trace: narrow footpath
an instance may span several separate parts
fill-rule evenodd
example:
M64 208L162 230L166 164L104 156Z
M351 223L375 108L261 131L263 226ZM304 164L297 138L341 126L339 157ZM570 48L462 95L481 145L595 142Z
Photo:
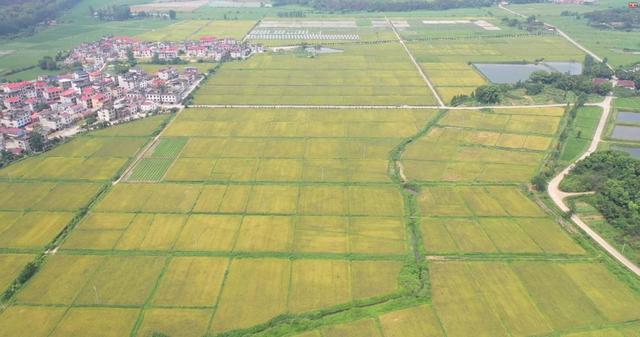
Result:
M388 23L392 29L398 40L403 47L405 51L417 69L419 73L429 88L432 92L438 103L439 107L445 107L445 104L440 97L435 88L422 69L406 45L404 41L401 37L392 21L387 18L385 18Z

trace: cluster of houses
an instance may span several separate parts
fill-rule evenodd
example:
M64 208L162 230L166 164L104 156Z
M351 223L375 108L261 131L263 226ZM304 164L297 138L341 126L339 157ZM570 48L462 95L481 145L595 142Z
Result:
M635 82L631 80L618 80L616 84L616 87L624 88L633 91L639 91L636 87ZM610 82L610 80L606 78L593 78L593 83L597 85L602 85Z
M78 122L90 117L110 124L143 117L161 108L180 104L205 76L197 68L185 66L183 73L170 66L159 70L156 74L149 74L137 68L133 68L122 74L112 75L103 71L110 63L134 59L144 61L163 61L167 63L178 61L195 61L217 62L236 59L244 59L255 53L264 51L263 46L226 38L219 39L205 35L198 40L176 42L160 41L143 41L129 37L106 37L94 42L82 44L72 50L62 62L71 68L81 65L84 70L57 76L42 76L35 80L0 84L0 150L7 150L17 154L29 150L29 136L34 130L50 138L72 135L77 129Z
M143 117L157 110L164 105L179 104L205 76L193 67L186 67L182 73L171 67L167 67L152 75L136 68L130 69L126 74L110 75L99 70L89 72L80 71L58 76L42 76L35 80L0 84L0 149L19 154L29 150L29 134L34 131L53 137L57 135L68 135L74 133L65 131L75 130L76 123L89 117L103 122L114 123Z
M245 59L253 53L265 51L262 46L229 38L218 39L210 36L204 36L197 40L192 40L176 42L164 41L143 41L129 37L106 37L94 42L81 44L70 52L64 63L69 66L76 64L89 65L97 69L110 62L128 60L131 56L137 60L154 60L165 62L171 62L177 60L192 61L218 62L231 59Z

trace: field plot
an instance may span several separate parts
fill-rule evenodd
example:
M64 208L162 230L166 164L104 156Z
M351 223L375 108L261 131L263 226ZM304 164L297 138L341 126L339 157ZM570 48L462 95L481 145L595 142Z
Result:
M163 178L166 172L182 150L187 140L183 138L164 138L154 145L150 152L146 153L127 178L128 181L145 181L147 182L158 181Z
M470 17L448 18L432 18L424 19L414 18L407 20L408 26L400 30L400 33L403 38L410 41L415 40L444 39L443 38L455 39L466 38L477 38L502 36L510 34L522 34L523 32L514 28L501 24L498 19L489 17Z
M487 112L458 110L448 111L438 123L438 127L432 128L427 134L408 146L402 157L406 176L419 181L490 182L496 183L515 182L528 182L535 173L553 142L553 136L559 126L563 110L554 108L538 109L507 109Z
M409 41L408 46L414 56L435 86L444 101L448 103L456 95L464 94L468 95L478 86L489 82L470 64L474 62L494 63L499 62L518 62L525 61L532 62L537 59L543 59L547 61L581 61L584 56L581 52L561 37L553 35L505 37L492 37L486 35L505 34L505 32L483 30L478 33L484 36L458 36L454 39L448 38L452 35L466 35L466 33L455 29L450 31L449 25L424 25L429 27L418 30L406 30L403 34L418 38L414 41ZM419 41L420 36L430 37L425 41ZM474 33L469 29L470 34Z
M380 296L397 290L397 274L403 264L399 261L365 261L296 259L292 262L288 259L235 259L201 256L168 258L156 256L90 256L61 254L53 257L18 298L18 303L35 308L54 306L71 306L71 311L84 312L89 305L92 310L115 310L113 306L135 308L149 301L149 308L144 312L143 331L153 330L167 333L176 328L159 318L176 313L169 321L178 325L193 322L193 330L206 329L208 317L214 316L210 332L216 333L261 323L279 314L287 312L297 313L348 302L365 297ZM74 324L73 329L81 329L85 323L90 324L91 320L80 320L65 322L64 318L56 329L72 329L67 325ZM122 328L128 331L133 327L124 319ZM382 269L383 273L373 272Z
M40 249L47 245L69 222L73 217L73 212L85 206L98 192L100 185L92 184L69 184L37 183L0 183L0 189L2 196L0 203L0 248Z
M0 323L9 333L24 332L26 316L42 320L36 333L54 336L104 335L150 337L157 333L173 336L213 335L263 324L280 315L295 315L405 292L406 263L412 237L406 226L407 208L400 190L389 178L389 153L404 140L418 133L437 112L419 109L185 109L133 171L143 173L144 162L165 161L169 164L149 182L123 182L110 186L33 278L15 296L15 302L0 314ZM408 145L402 159L408 177L421 184L417 199L422 248L428 255L431 303L389 312L365 309L355 321L338 320L299 336L328 337L544 336L605 327L622 332L617 325L640 319L640 296L601 264L589 262L587 252L516 185L527 182L552 145L563 108L448 112L426 134ZM33 249L43 246L73 211L103 185L93 182L0 182L0 248ZM54 154L71 158L114 154L96 143L73 145ZM102 141L142 139L156 131L151 125L142 132L126 125L112 134L90 137ZM51 231L30 229L24 224L46 222ZM1 266L24 263L11 258L4 262L2 253ZM487 261L463 261L471 255ZM60 194L68 196L66 202L53 197ZM121 153L136 153L122 145ZM562 262L563 257L583 261ZM555 262L541 261L550 256Z
M112 177L130 157L134 155L145 142L145 132L134 134L142 137L130 137L129 133L124 133L125 137L102 137L95 133L78 137L42 155L29 158L9 166L0 171L3 181L0 186L0 248L35 253L39 253L68 226L78 210L88 205L105 185L87 182L83 180L105 180ZM22 254L1 254L0 259L2 272L0 276L0 287L3 291L28 262L33 260L34 255ZM157 128L162 119L154 118L149 121L128 124L126 128L130 130L145 130ZM35 312L36 316L42 314L43 320L49 312ZM22 182L10 182L9 179L21 178ZM120 132L124 129L116 127L113 131ZM43 178L52 182L41 182ZM56 181L62 179L75 181Z
M147 129L157 129L162 120L156 119L151 122L146 122L138 126L134 123L125 127L134 131L129 134L138 134L142 136L128 137L101 136L105 134L101 131L78 137L42 155L25 159L0 170L0 178L30 180L66 180L89 181L103 181L112 179L127 162L133 157L146 141ZM126 128L110 131L111 135L120 132L127 133Z
M148 137L161 130L170 117L167 115L158 115L131 122L121 124L104 129L92 132L92 135L103 137Z
M548 334L554 331L587 327L606 322L614 323L624 321L620 316L610 320L606 316L619 311L612 307L595 307L592 301L598 300L598 294L583 284L590 278L583 274L572 280L564 270L599 270L612 281L609 296L629 296L627 305L637 305L640 298L623 283L615 279L598 264L558 264L547 262L519 262L510 264L502 262L448 262L433 264L431 268L431 279L434 291L434 308L441 321L448 336L467 336L473 331L473 336L530 335ZM637 310L624 310L630 316L638 317ZM457 314L462 310L466 315ZM490 312L484 308L492 308Z
M145 308L136 325L122 318L122 329L134 329L132 335L147 336L151 332L173 333L177 327L188 327L188 334L215 333L253 326L285 313L296 314L394 293L399 289L398 279L408 250L402 196L399 189L388 181L386 169L389 153L402 139L413 134L435 115L435 111L400 110L296 110L187 109L176 121L144 159L177 159L166 177L188 177L202 174L207 183L186 182L132 183L122 182L111 187L63 242L59 253L49 259L42 269L16 297L16 303L37 308L64 306L81 316L92 310L118 311L122 308ZM41 190L20 187L25 184L7 183L7 211L24 212L31 205L40 205L43 193L59 189L55 183L39 184ZM53 332L74 334L84 323L65 316ZM60 212L51 200L48 212ZM342 171L338 174L330 169L336 162ZM120 136L106 138L129 139L124 131ZM204 125L201 133L194 125ZM293 257L276 258L284 253ZM85 153L79 148L69 152ZM344 180L329 180L341 176ZM332 259L322 259L324 253Z
M427 252L438 254L481 253L531 253L568 254L584 254L585 252L558 224L546 217L543 211L518 188L504 186L423 186L417 198L422 217L421 222L422 237Z
M392 41L397 39L388 25L373 24L364 26L359 24L354 20L275 20L269 19L263 20L248 34L247 38L252 41L261 43L268 46L289 45L293 45L303 43L315 44L324 43L345 43L357 41Z
M2 273L0 273L0 291L5 291L23 269L25 265L33 260L35 256L27 254L0 254L0 268L2 269Z
M156 41L170 41L197 40L204 36L212 36L220 38L229 38L242 39L254 25L255 21L220 21L198 20L184 20L168 26L140 34L135 37L141 40Z
M434 97L403 50L399 43L391 43L360 45L340 45L342 52L322 54L312 58L305 52L273 52L257 55L245 61L227 64L218 71L214 77L207 81L195 96L195 104L289 104L312 105L322 104L333 105L434 105Z
M256 111L240 109L189 109L184 111L165 133L167 137L182 135L190 136L178 158L165 176L165 181L272 182L389 182L387 162L390 152L402 138L412 135L430 118L434 117L434 111L395 110L392 114L383 109L338 111L334 110L299 110L285 109Z

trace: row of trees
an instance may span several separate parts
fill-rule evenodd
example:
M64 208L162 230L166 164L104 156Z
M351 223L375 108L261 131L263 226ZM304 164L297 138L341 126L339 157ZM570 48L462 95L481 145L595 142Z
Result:
M37 24L45 22L54 19L63 11L73 6L82 0L24 0L20 1L4 0L0 2L0 35L9 35L19 33L24 31L33 32Z
M274 6L297 5L301 5L313 7L314 9L333 12L336 11L402 11L425 10L442 10L458 8L469 8L488 7L495 4L495 0L440 0L426 1L406 0L390 1L368 0L274 0Z
M135 17L138 18L144 18L150 15L145 12L132 13L129 5L113 5L103 8L95 10L91 5L89 8L90 14L96 18L101 21L125 21ZM177 17L177 12L174 10L168 10L167 15L170 19L175 20Z
M302 17L306 17L306 16L305 12L301 11L288 11L286 12L278 12L277 15L279 17L295 17L297 18Z
M584 14L584 17L588 19L590 25L597 28L629 31L640 28L640 10L630 10L625 7L621 8L595 11Z
M527 88L538 85L546 85L565 91L571 91L579 95L582 94L591 94L606 95L611 91L612 87L610 83L600 84L593 83L593 79L591 76L583 75L571 75L555 72L535 71L537 72L532 73L529 79L521 85Z
M640 160L630 157L627 153L616 151L604 151L595 153L577 164L563 183L568 189L576 191L595 191L594 205L602 214L610 224L622 231L625 238L637 243L640 238Z
M124 21L130 19L132 16L130 6L126 5L114 5L95 10L91 5L89 8L90 13L97 18L102 21Z
M607 59L605 58L602 62L598 62L590 55L586 55L583 64L583 69L582 74L590 77L611 78L614 73L607 65Z
M545 30L544 23L536 19L535 16L529 16L526 20L522 20L515 18L503 17L501 20L502 23L508 26L513 27L533 33L541 32Z
M472 100L476 101L483 104L495 104L501 102L503 96L509 94L510 91L524 88L527 95L538 95L544 92L545 88L549 87L559 89L568 92L573 92L577 95L582 95L595 94L603 96L607 95L612 89L611 83L595 84L589 76L581 75L569 75L556 72L551 73L543 71L533 72L529 80L512 84L488 84L477 87L471 95L457 95L451 100L451 105L456 106Z
M527 81L521 81L514 84L491 84L480 86L470 95L458 95L452 98L451 104L454 106L473 100L483 104L493 104L500 103L503 96L508 94L511 90L520 89L525 89L526 95L538 95L544 92L546 88L553 88L568 92L573 92L578 96L583 95L594 94L605 96L613 89L611 83L597 84L593 82L593 78L598 77L609 78L613 75L613 71L606 66L606 60L599 62L595 61L591 56L587 55L583 63L583 73L580 75L571 75L558 72L537 71L532 73ZM633 68L628 70L623 75L621 70L620 78L624 78L631 77L640 81L640 68Z

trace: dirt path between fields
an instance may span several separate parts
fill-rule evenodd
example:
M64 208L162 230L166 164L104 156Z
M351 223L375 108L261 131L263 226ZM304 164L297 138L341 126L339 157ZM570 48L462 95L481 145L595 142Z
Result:
M432 92L438 103L439 107L444 107L445 104L440 97L435 88L424 72L421 67L416 60L397 31L395 26L392 21L385 17L385 19L389 25L392 29L398 40L403 47L409 57L423 79L424 81Z

